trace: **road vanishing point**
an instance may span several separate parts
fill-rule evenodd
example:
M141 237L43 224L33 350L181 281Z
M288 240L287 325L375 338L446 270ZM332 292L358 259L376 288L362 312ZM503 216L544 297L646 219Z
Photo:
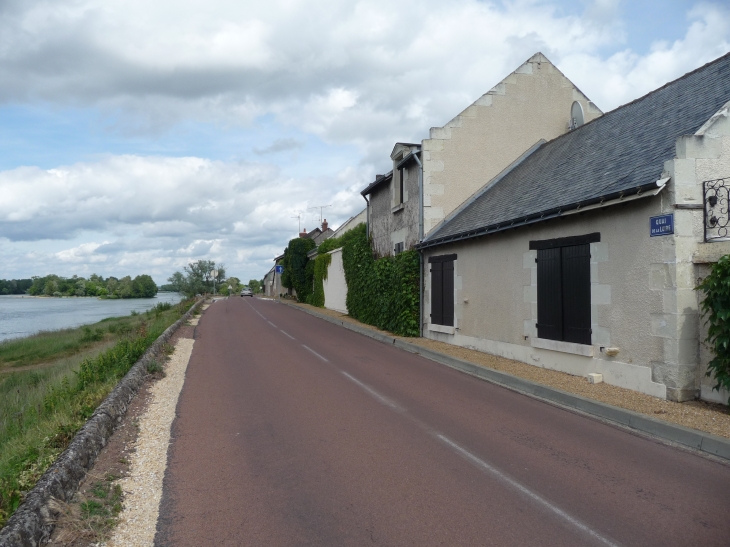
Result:
M269 300L232 298L214 303L202 317L174 421L155 546L449 546L730 545L730 469L728 465L494 385Z

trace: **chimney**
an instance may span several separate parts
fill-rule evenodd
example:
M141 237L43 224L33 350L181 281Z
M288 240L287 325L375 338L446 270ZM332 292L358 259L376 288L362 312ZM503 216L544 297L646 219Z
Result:
M304 228L303 227L302 232L299 233L299 237L301 238L305 238L307 235L306 228Z
M321 228L322 232L326 232L328 229L328 224L326 219L324 219L322 223Z

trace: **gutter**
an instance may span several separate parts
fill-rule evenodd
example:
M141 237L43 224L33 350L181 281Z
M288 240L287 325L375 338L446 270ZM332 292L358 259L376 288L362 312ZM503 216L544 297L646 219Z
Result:
M605 207L656 195L665 188L669 178L664 178L654 182L648 183L635 188L620 191L604 196L582 201L537 213L472 230L419 243L415 248L422 249L447 243L451 243L532 224L559 217Z

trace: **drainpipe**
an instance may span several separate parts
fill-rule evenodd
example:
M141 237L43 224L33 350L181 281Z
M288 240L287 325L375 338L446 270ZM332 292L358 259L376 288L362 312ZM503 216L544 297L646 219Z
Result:
M367 205L366 206L366 235L369 241L369 201L365 195L362 196L365 200Z
M416 153L412 154L419 167L418 175L419 195L419 244L423 241L424 221L424 213L423 209L424 205L423 174L423 166ZM424 296L423 279L423 251L419 247L419 335L423 338L423 300Z

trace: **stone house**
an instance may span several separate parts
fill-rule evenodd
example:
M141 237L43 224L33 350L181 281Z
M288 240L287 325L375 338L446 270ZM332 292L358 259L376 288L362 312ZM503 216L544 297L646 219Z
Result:
M372 239L375 253L384 256L411 248L443 221L461 204L538 142L552 139L569 131L572 126L593 120L603 113L541 53L536 53L515 71L442 127L431 128L429 137L420 144L396 143L391 155L393 170L385 175L380 175L361 192L367 202L368 232Z
M410 249L420 241L419 221L421 208L420 193L421 182L420 145L407 143L396 143L391 154L393 169L388 174L379 176L360 193L368 201L366 210L368 229L368 233L372 239L373 250L379 256L388 256Z
M680 402L697 397L727 402L727 395L711 391L711 380L703 376L711 353L702 343L705 334L699 312L700 295L693 289L712 261L729 251L727 199L730 179L730 53L646 95L551 140L531 148L432 229L420 245L424 263L423 336L576 375L602 374L605 382ZM429 146L423 145L425 174Z
M569 131L571 127L588 122L600 116L602 112L559 70L541 53L536 53L507 77L442 127L431 128L429 138L422 141L423 165L423 177L424 235L429 234L457 208L540 140L549 141Z

